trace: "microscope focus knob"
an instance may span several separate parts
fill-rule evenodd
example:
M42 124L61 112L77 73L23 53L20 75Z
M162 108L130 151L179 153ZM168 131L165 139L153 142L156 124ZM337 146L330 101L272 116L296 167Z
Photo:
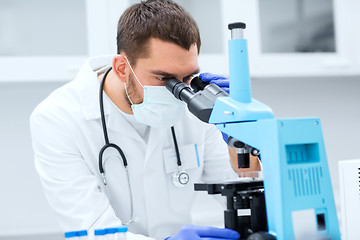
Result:
M244 29L246 28L246 24L242 22L234 22L236 23L232 23L228 24L228 28L229 30L238 29L236 28Z

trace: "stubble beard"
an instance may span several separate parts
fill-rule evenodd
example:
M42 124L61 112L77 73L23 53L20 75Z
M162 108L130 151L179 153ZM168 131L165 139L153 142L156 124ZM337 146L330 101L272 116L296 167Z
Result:
M134 96L136 91L135 92L135 87L134 82L135 80L132 74L130 74L128 82L126 85L126 90L124 89L125 93L124 91L126 101L131 108L131 101L133 102L133 104L139 104L140 102L138 98L137 100ZM126 95L126 91L127 89L127 93ZM130 102L130 98L131 100Z

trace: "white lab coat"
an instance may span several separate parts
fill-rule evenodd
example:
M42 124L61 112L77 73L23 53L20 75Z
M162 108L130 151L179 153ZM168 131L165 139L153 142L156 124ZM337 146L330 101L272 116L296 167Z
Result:
M121 158L114 150L106 150L104 157L104 164L112 201L110 205L98 168L98 154L104 143L99 107L99 84L96 73L92 70L111 63L111 56L86 61L75 80L56 90L35 109L31 116L30 121L36 168L39 174L49 203L56 213L59 222L65 231L88 229L90 236L97 229L119 225L130 218L130 197L128 183ZM128 239L159 239L175 234L182 225L191 223L190 208L195 195L193 184L197 182L215 182L236 176L230 166L227 147L221 138L221 134L213 125L203 123L187 111L184 117L174 126L183 163L190 177L190 181L185 188L178 188L172 183L170 170L176 166L176 160L170 161L164 157L167 149L174 149L170 128L150 128L148 142L144 141L106 96L104 106L110 142L117 144L123 151L127 159L133 202L135 223L130 224ZM198 151L193 151L195 144Z

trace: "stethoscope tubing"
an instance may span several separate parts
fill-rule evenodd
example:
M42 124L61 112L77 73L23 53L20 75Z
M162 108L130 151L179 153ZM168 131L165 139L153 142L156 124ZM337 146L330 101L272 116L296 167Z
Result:
M101 149L99 152L99 172L101 173L103 181L109 200L110 204L112 202L105 175L105 172L103 166L103 155L106 149L112 148L116 149L119 153L123 161L123 165L124 165L127 177L129 190L130 194L130 216L129 220L123 225L128 225L133 222L134 222L133 217L133 198L131 188L129 175L127 165L127 160L124 153L123 152L119 146L113 143L110 143L108 136L105 118L103 100L103 92L104 84L106 77L110 71L111 71L112 67L109 67L104 74L100 84L99 95L99 101L101 117L102 127L104 136L105 144Z
M101 120L105 144L100 150L98 160L99 158L99 171L102 177L103 181L111 205L111 199L109 190L107 185L108 185L106 180L104 167L103 164L103 155L106 150L110 148L116 149L116 150L121 156L126 173L128 182L129 191L130 193L131 215L130 219L123 225L128 225L133 222L134 222L133 217L134 219L133 212L133 198L131 188L129 175L128 168L128 163L124 153L120 147L114 143L110 143L108 135L105 117L103 100L104 86L105 80L108 74L112 69L110 66L105 72L103 76L100 84L99 95L99 101L101 117ZM172 126L171 129L175 150L177 158L177 164L179 169L178 172L180 174L185 174L188 178L188 173L181 171L181 162L179 149L176 138L174 126ZM179 179L175 181L179 181L180 185L186 185L187 182L183 184ZM174 182L175 186L178 184Z

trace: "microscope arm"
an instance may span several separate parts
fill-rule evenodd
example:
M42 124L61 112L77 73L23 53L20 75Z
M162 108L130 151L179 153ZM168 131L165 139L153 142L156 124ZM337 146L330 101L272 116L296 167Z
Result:
M198 76L192 80L191 85L192 89L184 83L174 78L167 81L167 89L173 93L175 97L187 103L188 109L197 117L204 122L208 122L212 112L215 102L218 97L228 97L228 94L215 84L210 84L201 80ZM259 171L260 169L259 159L255 155L250 153L260 152L256 149L251 147L230 136L228 139L228 145L231 164L235 172L236 172L240 175L245 171Z

